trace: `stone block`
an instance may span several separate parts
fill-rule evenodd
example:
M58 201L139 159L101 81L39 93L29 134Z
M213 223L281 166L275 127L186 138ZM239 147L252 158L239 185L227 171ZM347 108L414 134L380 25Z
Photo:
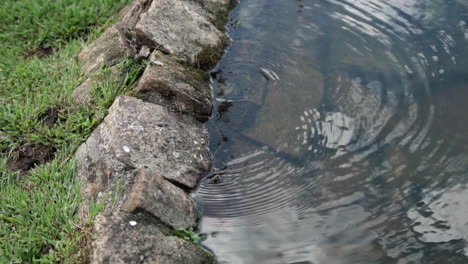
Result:
M135 182L129 191L122 206L122 210L128 213L136 213L142 211L147 212L158 219L165 224L170 226L175 229L187 229L196 225L197 215L193 203L185 192L171 183L165 180L157 174L146 169L141 169L136 173Z
M115 178L114 175L120 175L133 170L146 167L172 182L191 188L195 187L199 180L210 168L211 162L208 149L207 133L203 126L191 117L180 115L170 112L161 106L144 102L136 98L123 96L117 98L104 121L92 134L89 138L78 150L76 154L78 161L78 175L89 183L98 182L97 189L103 189L110 178Z
M173 111L190 114L201 121L206 121L211 116L212 102L211 90L209 84L209 77L207 73L203 71L181 65L172 58L163 54L159 51L155 51L152 55L148 66L142 76L133 94L135 96L145 101L165 106Z
M94 264L101 263L123 264L150 263L179 264L183 263L198 264L210 264L214 261L213 257L210 253L198 246L190 242L166 233L161 232L161 228L153 224L143 217L136 215L115 214L111 216L105 216L101 215L96 218L94 230L96 237L92 244L92 250L90 256L90 263Z
M223 33L214 26L211 21L216 20L215 16L206 11L200 4L192 1L170 0L153 0L147 12L141 15L140 21L136 24L135 29L137 39L141 42L140 45L144 45L164 51L166 53L177 56L181 61L204 68L207 68L215 64L222 54L227 40Z
M85 47L78 55L78 60L84 62L82 69L82 72L88 75L102 67L111 67L123 61L126 56L133 57L135 56L135 51L129 44L122 29L118 25L113 25L107 29L104 33L89 46Z

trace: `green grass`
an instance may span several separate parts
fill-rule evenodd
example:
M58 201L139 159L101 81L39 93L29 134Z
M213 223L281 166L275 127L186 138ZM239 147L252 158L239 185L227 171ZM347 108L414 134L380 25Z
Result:
M71 92L83 79L76 56L82 46L99 34L105 26L116 20L117 11L131 0L2 0L0 4L0 76L0 263L81 263L86 261L84 248L86 241L86 223L81 222L76 214L81 200L79 193L80 187L75 178L75 162L73 156L76 149L102 120L116 96L127 91L136 80L143 67L129 59L125 60L121 65L126 71L126 79L117 85L111 80L94 88L94 102L86 107L72 103ZM20 150L27 146L31 148L46 147L56 150L48 163L35 166L26 176L6 170L8 160L17 157ZM47 115L51 110L58 113L53 123L47 123ZM107 74L106 68L100 74Z
M180 238L190 241L195 244L199 244L200 242L200 238L199 234L194 231L192 227L188 228L190 229L179 229L175 231L174 230L174 235Z

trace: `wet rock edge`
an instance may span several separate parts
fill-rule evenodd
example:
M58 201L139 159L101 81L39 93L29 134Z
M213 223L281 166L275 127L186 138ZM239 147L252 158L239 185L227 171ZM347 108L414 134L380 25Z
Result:
M208 70L215 65L222 55L228 42L224 26L229 10L235 6L237 0L135 0L121 11L121 18L116 24L111 26L95 41L80 52L77 59L83 63L84 83L76 88L73 94L77 104L93 104L92 87L108 80L96 77L96 72L106 67L114 73L112 81L119 82L123 75L117 65L128 58L147 61L146 69L128 96L118 96L104 121L76 151L77 175L82 184L83 203L78 214L83 221L94 219L92 227L93 239L90 244L89 263L214 263L214 256L203 248L189 241L176 237L174 230L196 228L198 220L196 209L188 194L211 168L211 158L208 148L208 134L202 123L211 116L212 101Z

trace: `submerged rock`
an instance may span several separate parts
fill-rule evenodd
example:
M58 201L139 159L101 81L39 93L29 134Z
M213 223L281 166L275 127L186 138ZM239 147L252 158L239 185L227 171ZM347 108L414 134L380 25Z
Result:
M304 119L306 123L312 118L307 116L309 111L318 107L322 98L324 87L324 77L319 71L309 68L307 77L297 78L292 83L276 86L273 80L267 81L270 86L266 90L265 94L250 97L253 102L263 106L256 114L255 125L248 129L243 133L250 139L273 148L284 153L294 159L301 160L308 149L298 132L297 127L304 125ZM296 65L289 67L284 67L292 70L281 73L287 79L293 80L295 73L293 69L309 67L301 62ZM310 129L305 137L311 137ZM304 109L305 105L309 109ZM288 108L288 112L283 110ZM269 134L264 132L269 130Z
M149 64L144 73L134 93L135 96L145 101L162 105L174 111L185 113L195 116L199 121L205 121L210 117L212 108L212 100L208 74L203 71L183 66L170 57L165 55L156 50L151 56Z

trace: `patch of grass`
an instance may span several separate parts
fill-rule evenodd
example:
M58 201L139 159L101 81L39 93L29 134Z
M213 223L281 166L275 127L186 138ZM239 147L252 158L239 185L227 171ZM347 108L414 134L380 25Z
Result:
M79 65L75 58L81 47L101 32L104 27L116 19L117 11L131 0L3 0L0 4L0 85L0 263L81 263L86 261L85 242L87 223L81 223L76 214L81 200L79 183L75 179L75 163L73 156L77 148L103 119L116 96L126 92L134 83L144 67L129 58L120 65L124 70L124 80L118 83L110 81L95 87L93 104L79 105L72 102L71 93L83 80ZM8 170L11 160L17 158L20 149L31 149L38 148L44 146L54 150L48 163L33 162L31 170L24 174Z
M108 23L110 16L115 15L129 0L123 0L41 0L2 0L0 6L0 42L4 44L0 51L4 52L8 51L15 54L32 52L41 50L54 49L77 38L86 37L94 30L94 26Z
M188 229L179 229L175 231L174 230L174 235L178 237L193 242L191 243L199 244L200 242L200 237L198 233L194 232L193 228L191 227Z
M102 69L97 72L101 81L98 86L93 84L93 88L92 93L94 101L99 105L103 107L102 108L107 114L107 110L112 104L117 96L126 92L128 92L129 88L134 84L145 68L147 64L147 60L144 60L140 63L136 63L133 59L128 58L114 67L119 68L119 70L123 72L124 76L117 78L113 75L110 68L106 68Z
M14 173L3 174L0 181L0 195L2 199L0 221L0 263L24 263L41 262L48 263L78 262L86 256L80 256L78 241L82 235L75 226L77 222L74 215L80 202L79 191L79 186L74 179L74 161L63 162L64 159L56 159L45 166L41 166L32 171L28 181L18 181Z

